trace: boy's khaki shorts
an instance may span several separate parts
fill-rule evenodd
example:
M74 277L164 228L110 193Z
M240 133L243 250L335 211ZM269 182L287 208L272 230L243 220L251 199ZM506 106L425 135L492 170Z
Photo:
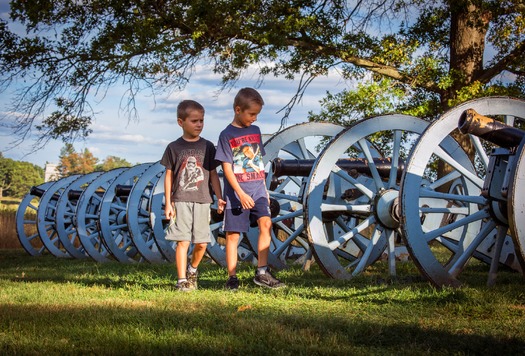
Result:
M171 241L190 241L193 243L211 243L210 230L210 203L174 202L176 215L175 222L171 224L166 231L165 239Z

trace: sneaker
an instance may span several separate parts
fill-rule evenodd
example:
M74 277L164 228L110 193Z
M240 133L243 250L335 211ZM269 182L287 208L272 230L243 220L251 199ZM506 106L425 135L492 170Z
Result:
M184 292L188 292L192 291L196 289L194 285L189 281L188 280L176 284L176 289L179 291Z
M265 287L275 289L281 288L287 286L272 275L268 269L265 274L256 274L253 280L255 284Z
M235 276L230 276L227 281L225 285L225 288L229 290L234 291L238 290L239 286L239 281L237 277Z
M186 275L187 279L187 281L191 283L194 287L194 289L198 289L198 273L197 271L193 273L188 271L187 271Z

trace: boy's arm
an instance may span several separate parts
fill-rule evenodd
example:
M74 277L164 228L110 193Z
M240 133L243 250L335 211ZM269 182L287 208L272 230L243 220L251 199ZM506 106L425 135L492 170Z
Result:
M214 169L210 171L210 180L214 194L216 195L218 202L218 206L217 211L220 215L224 210L226 203L223 199L221 189L219 178L216 169Z
M165 177L164 181L165 201L165 210L164 208L166 220L167 219L171 219L175 216L175 212L173 208L171 200L172 186L173 178L173 174L172 170L168 169L166 169Z
M241 204L244 209L250 209L254 207L254 202L252 198L244 192L237 181L234 173L232 167L232 163L222 162L222 165L224 176L227 180L233 189L237 194L240 200Z

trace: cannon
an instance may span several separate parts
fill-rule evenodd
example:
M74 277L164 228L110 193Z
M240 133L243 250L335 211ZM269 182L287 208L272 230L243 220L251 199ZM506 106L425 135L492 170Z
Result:
M495 97L475 100L452 109L431 125L420 119L405 115L384 115L363 120L346 127L324 123L308 123L291 126L265 139L266 184L271 198L273 228L269 262L273 269L285 268L292 263L300 263L306 270L315 261L328 276L334 278L353 278L379 259L387 258L390 275L396 276L396 257L407 253L428 280L437 286L461 286L459 278L468 261L476 260L491 264L489 280L494 281L498 263L522 271L525 240L523 228L518 222L523 220L523 169L523 135L521 130L493 122L471 120L464 111L470 107L488 116L501 115L518 122L525 106L521 100ZM17 230L22 246L35 257L47 250L57 257L92 258L97 262L116 261L127 263L147 261L153 263L173 262L175 258L175 242L165 240L163 166L157 162L67 178L33 188L23 200L17 213ZM212 240L206 252L217 264L226 265L221 217L213 213L210 228ZM258 230L255 225L240 239L239 259L256 263ZM478 157L473 161L450 134L459 126L473 141ZM451 167L450 172L438 178L433 167L438 160ZM499 146L489 155L486 151L488 141ZM373 143L379 133L383 134L381 145ZM494 131L506 132L500 138ZM486 131L477 132L478 126Z
M475 149L475 159L459 159L443 148L443 144L458 127L462 114L468 109L473 109L487 116L501 116L510 127L522 120L525 112L525 101L504 97L489 97L466 102L446 112L426 129L414 146L406 164L405 172L400 189L401 229L411 256L421 273L437 286L461 286L463 273L477 260L482 260L488 263L501 263L521 271L512 239L507 233L507 227L496 219L494 214L499 215L493 200L482 195L491 161L490 156L479 137L472 135L466 135ZM439 225L432 228L425 228L423 225L412 223L421 219L422 213L428 216L439 215L444 217ZM429 167L435 165L439 160L451 169L443 177L428 177ZM487 283L491 284L495 282L494 270L490 268ZM450 186L449 191L442 191L445 186ZM501 252L497 251L500 246Z

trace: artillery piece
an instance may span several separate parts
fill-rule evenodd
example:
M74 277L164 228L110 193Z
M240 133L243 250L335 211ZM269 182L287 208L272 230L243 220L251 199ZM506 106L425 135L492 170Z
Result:
M501 262L518 270L516 255L522 260L523 251L515 250L511 237L507 235L507 227L499 221L498 215L502 212L493 201L481 194L487 179L501 181L496 175L486 174L491 169L491 157L478 136L472 135L465 135L475 149L475 160L454 158L449 151L441 149L442 143L450 138L450 134L457 129L460 118L466 109L473 109L487 116L502 116L506 124L513 126L523 120L525 111L525 101L502 97L490 97L467 102L448 111L426 129L413 148L406 164L406 169L401 185L400 203L401 213L401 229L411 256L423 275L437 286L461 286L460 277L474 257L496 265ZM412 222L420 220L423 213L428 216L439 215L444 218L438 226L430 228ZM449 171L441 177L429 177L430 167L435 165L438 160L449 166ZM513 192L510 205L523 198L514 196L518 190L519 179L509 175L509 186ZM493 284L495 280L494 267L489 272L488 283ZM521 167L523 163L514 162L513 167ZM515 173L516 168L509 167ZM492 161L499 157L494 155ZM521 224L515 220L514 225ZM514 226L511 230L520 229ZM497 250L501 247L501 253Z
M494 185L485 175L491 160L503 155L487 155L478 139L474 141L482 171L477 167L450 134L458 126L458 119L466 108L472 107L487 115L504 115L516 117L525 107L523 102L506 98L487 98L467 103L446 113L432 125L420 119L405 115L387 115L366 119L347 127L323 123L307 123L292 126L266 139L264 161L268 162L266 183L271 197L273 230L269 261L272 268L285 268L291 263L301 263L306 270L314 259L329 277L351 279L387 253L391 275L395 275L395 252L406 247L424 276L436 285L459 285L458 277L466 260L472 257L494 265L501 263L518 270L516 255L523 261L524 231L517 223L523 212L523 201L517 198L523 176L523 144L513 149L513 163L507 165L508 206L507 211L512 238L501 232L493 218L505 213L502 208L485 214L485 206L489 200L480 192L486 187L493 190ZM24 199L17 214L17 229L21 243L30 254L39 256L45 248L58 257L92 258L100 262L108 261L161 263L174 261L174 242L165 240L163 167L157 162L77 177L69 177L34 188ZM210 226L212 242L208 247L208 254L217 264L224 265L225 259L220 217L215 216ZM257 257L257 228L253 227L240 241L239 258L254 262ZM443 160L453 171L440 178L434 177L432 168L436 160ZM371 142L379 133L385 134L381 149ZM494 253L496 240L502 251ZM44 223L34 219L33 215L42 216ZM518 254L514 250L514 244L520 247ZM516 141L523 137L519 131Z

